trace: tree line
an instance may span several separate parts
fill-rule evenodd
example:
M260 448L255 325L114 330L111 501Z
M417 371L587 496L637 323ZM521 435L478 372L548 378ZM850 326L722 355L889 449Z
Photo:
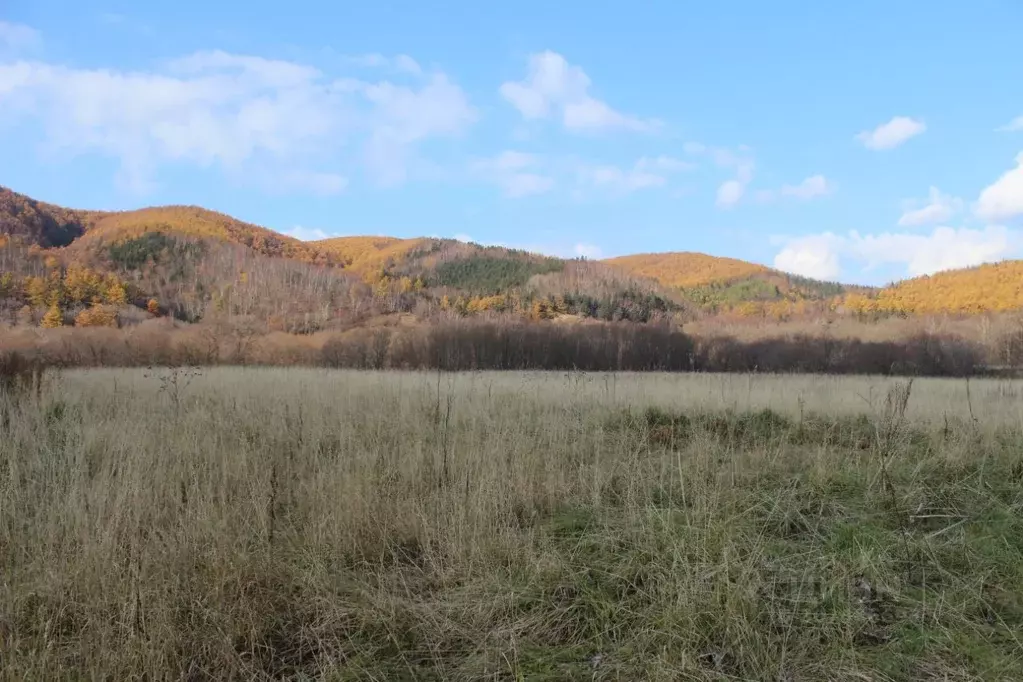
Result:
M987 345L954 334L922 331L903 340L873 341L805 334L745 341L726 336L693 337L670 325L603 322L568 324L457 319L425 325L357 328L348 331L300 335L283 333L251 334L227 325L180 325L167 318L146 322L129 329L99 328L69 328L49 330L40 337L37 332L0 331L0 353L18 353L51 366L299 365L359 369L441 370L445 371L498 370L733 372L967 376L985 373L994 360L1009 368L1023 369L1023 330L1007 332Z

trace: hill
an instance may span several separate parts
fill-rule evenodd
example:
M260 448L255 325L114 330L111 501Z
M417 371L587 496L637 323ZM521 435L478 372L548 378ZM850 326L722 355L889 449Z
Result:
M386 236L350 236L307 242L197 206L166 206L114 212L77 210L43 202L0 187L0 320L41 322L45 312L69 322L88 306L125 304L190 321L240 317L264 328L304 332L363 324L392 314L425 322L444 316L499 315L534 319L681 322L723 314L768 320L805 319L844 313L855 317L945 313L963 314L1023 309L1023 261L1012 261L909 280L878 290L798 277L755 263L691 252L640 254L599 261L567 260L513 249L435 238L402 239Z
M0 238L16 238L26 243L46 248L67 246L83 235L86 230L101 213L69 209L35 200L0 185Z
M395 267L411 257L415 252L430 249L437 240L422 238L402 239L383 236L348 236L333 238L312 242L313 246L327 253L333 254L343 266L361 276L368 278Z
M853 294L845 297L843 303L850 312L857 314L929 314L938 313L971 314L989 312L1003 312L1023 309L1023 260L1011 260L964 269L946 271L902 281L884 288L872 295Z
M227 215L194 206L164 206L131 211L96 214L92 222L80 237L68 246L72 250L101 248L155 232L186 238L213 240L240 245L264 256L286 258L309 263L328 263L333 260L328 253L309 244L262 227L244 222Z
M576 262L510 249L432 238L399 239L385 236L338 237L317 242L303 242L220 213L193 206L165 206L118 212L78 211L40 202L4 189L3 236L0 245L0 321L40 324L81 323L96 319L112 322L114 314L81 315L92 307L132 305L148 314L167 314L188 322L235 319L270 330L301 332L356 326L391 315L410 315L424 322L440 316L506 315L536 319L597 319L645 322L683 314L683 305L651 279L622 275L604 264Z
M100 251L105 247L155 232L184 238L209 239L240 245L262 255L316 263L330 263L335 260L328 252L296 239L253 224L246 223L224 214L194 206L165 206L113 212L70 209L38 201L0 186L0 236L15 239L24 244L48 248L68 247L72 252Z
M636 276L651 278L660 284L678 292L685 301L710 313L733 311L743 315L772 315L776 317L786 317L799 309L794 306L813 302L824 304L850 291L868 291L862 287L850 287L837 283L819 281L778 271L762 265L736 259L689 252L671 252L632 255L605 260L605 264Z
M669 252L630 255L604 260L603 262L638 276L648 277L657 281L666 286L681 289L688 289L723 282L743 279L771 271L765 266L731 258L711 256L706 254L690 252Z

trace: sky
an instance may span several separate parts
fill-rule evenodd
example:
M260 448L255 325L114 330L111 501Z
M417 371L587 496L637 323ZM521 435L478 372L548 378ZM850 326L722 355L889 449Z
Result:
M200 205L304 239L366 234L451 237L572 257L601 258L644 252L695 251L750 260L806 276L871 285L1023 255L1023 4L1015 0L916 0L845 3L649 0L628 2L328 2L320 0L145 3L68 0L0 0L0 184L40 200L78 208L125 209L168 204Z

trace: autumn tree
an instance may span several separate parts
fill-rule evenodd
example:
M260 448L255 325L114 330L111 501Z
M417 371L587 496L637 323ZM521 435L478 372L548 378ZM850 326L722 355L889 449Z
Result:
M46 278L38 277L27 277L24 286L26 297L31 305L37 307L41 307L49 305L49 291Z
M117 318L116 313L110 306L102 305L94 305L79 312L75 319L75 326L80 327L117 327Z
M41 326L45 328L55 328L63 326L63 314L58 304L54 302L48 309L41 322Z
M115 277L112 276L108 278L106 289L106 301L113 305L125 305L127 302L127 293L123 284Z

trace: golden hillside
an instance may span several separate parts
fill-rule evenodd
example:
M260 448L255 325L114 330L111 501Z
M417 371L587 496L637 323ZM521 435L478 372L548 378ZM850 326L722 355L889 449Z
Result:
M640 254L608 259L602 262L621 269L633 275L655 279L662 285L677 288L689 288L746 278L754 275L769 273L770 269L762 265L736 259L691 252L670 252L663 253Z
M106 246L150 232L218 241L248 247L255 254L309 263L342 265L349 271L374 284L389 279L468 290L475 288L508 288L508 282L543 274L541 289L562 289L570 283L580 290L605 292L626 286L615 278L651 280L667 290L665 296L683 295L688 303L712 314L749 308L758 313L764 305L813 301L839 305L852 314L962 314L1023 309L1023 261L1008 261L907 280L881 290L814 281L791 276L762 265L737 259L690 252L636 254L594 262L584 278L579 270L550 267L549 259L442 239L375 236L338 237L315 242L304 242L224 214L193 206L168 206L116 212L71 209L38 201L0 186L0 247L9 242L48 249L61 246L73 262L94 263L89 256Z
M56 247L65 246L82 235L88 227L102 213L96 212L70 209L38 201L4 187L0 186L0 237L5 239L11 237L18 239L25 243L46 247Z
M849 295L844 302L850 312L863 313L899 313L922 314L945 313L961 314L1006 311L1023 309L1023 260L1012 260L965 269L947 271L903 281L881 290L876 297Z
M330 253L351 271L363 277L371 277L386 267L399 264L416 251L430 244L432 240L425 238L400 239L392 237L374 236L352 236L331 238L311 243L315 248Z
M79 249L101 244L109 244L137 237L148 232L164 232L169 234L202 239L211 239L245 246L262 255L292 259L304 262L324 263L333 260L326 252L312 245L259 226L243 222L224 214L193 206L167 206L101 214L75 243L74 248Z

